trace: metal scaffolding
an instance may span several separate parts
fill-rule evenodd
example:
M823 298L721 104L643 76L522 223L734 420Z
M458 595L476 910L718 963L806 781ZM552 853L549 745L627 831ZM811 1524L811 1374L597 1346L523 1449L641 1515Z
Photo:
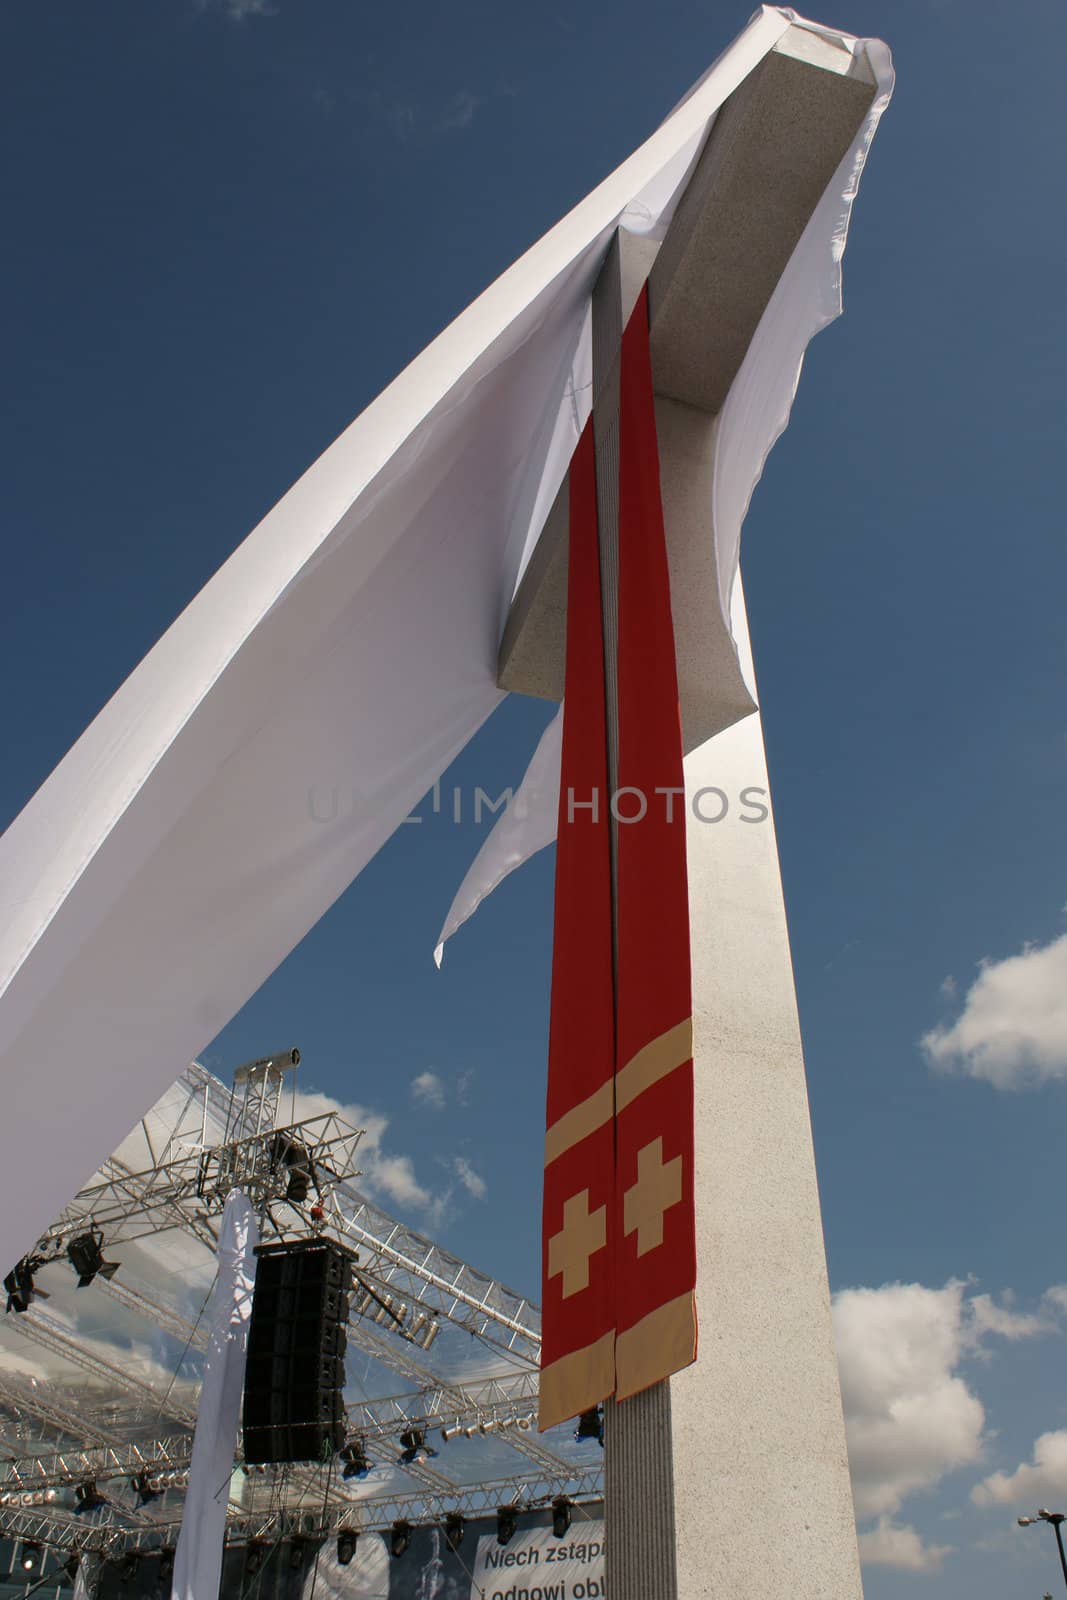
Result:
M219 1217L229 1189L242 1187L259 1213L263 1238L331 1237L356 1253L348 1335L350 1380L354 1354L366 1363L361 1392L346 1391L347 1436L365 1451L369 1474L345 1478L340 1464L244 1468L238 1440L228 1526L230 1540L322 1535L339 1526L375 1530L403 1517L414 1523L436 1521L452 1510L473 1516L503 1504L535 1508L562 1493L575 1500L600 1497L603 1479L595 1447L574 1445L565 1429L541 1438L534 1432L540 1321L536 1306L384 1212L358 1189L355 1164L361 1133L334 1110L299 1119L287 1094L300 1053L291 1050L238 1069L232 1091L196 1063L64 1211L25 1260L61 1291L58 1311L40 1305L38 1284L28 1309L0 1321L0 1533L106 1556L174 1544L191 1453L198 1381L208 1334L193 1303L210 1283ZM96 1276L84 1299L62 1284L71 1244L90 1233L118 1264L118 1277ZM197 1286L137 1276L136 1263L174 1246L196 1257ZM181 1348L171 1369L127 1358L139 1327L147 1341ZM405 1386L393 1393L368 1387L370 1372L396 1374ZM48 1368L47 1383L27 1375L22 1351ZM107 1338L107 1318L121 1322L123 1337ZM82 1326L81 1307L92 1308L93 1335ZM137 1260L122 1265L123 1244ZM475 1349L483 1371L469 1371Z

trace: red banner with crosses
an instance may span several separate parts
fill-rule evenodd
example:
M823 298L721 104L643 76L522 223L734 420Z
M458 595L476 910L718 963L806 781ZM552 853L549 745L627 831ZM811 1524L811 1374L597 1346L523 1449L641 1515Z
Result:
M622 1399L690 1364L696 1355L692 1019L683 755L669 576L661 497L646 287L622 336L619 442L618 698L618 759L616 795L616 1066L615 1087L616 1199L615 1203L616 1395Z
M604 648L593 428L589 421L570 466L568 613L560 803L558 822L543 1218L542 1339L539 1420L543 1429L589 1408L614 1390L614 1022L612 905Z
M571 465L564 726L557 856L543 1227L542 1363L539 1420L542 1430L590 1408L611 1393L624 1399L691 1363L696 1354L691 981L681 729L650 358L646 289L623 335L620 376L618 594L618 770L614 794L609 791L604 636L593 428L587 425ZM615 818L615 886L612 890L611 817Z

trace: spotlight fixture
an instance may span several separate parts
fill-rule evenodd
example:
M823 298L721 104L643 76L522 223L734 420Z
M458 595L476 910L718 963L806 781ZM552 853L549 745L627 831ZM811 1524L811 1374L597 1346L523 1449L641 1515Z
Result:
M518 1516L517 1508L508 1506L498 1508L496 1537L499 1545L506 1546L510 1541L516 1532Z
M444 1523L444 1535L446 1547L451 1553L458 1550L463 1540L466 1526L465 1520L459 1512L452 1512L446 1515Z
M558 1539L564 1538L569 1530L572 1518L571 1504L565 1496L560 1496L552 1501L552 1532L554 1537Z
M103 1235L97 1230L91 1230L72 1239L67 1246L67 1256L73 1268L78 1274L78 1288L85 1287L92 1283L95 1277L100 1276L110 1280L118 1269L119 1263L106 1261L102 1253Z
M353 1438L343 1447L339 1454L342 1464L342 1477L347 1480L352 1478L365 1479L371 1470L371 1465L367 1458L363 1441L359 1438Z
M445 1426L440 1431L442 1441L446 1443L450 1440L462 1434L465 1430L458 1422L451 1426Z
M75 1486L75 1513L89 1513L99 1509L109 1504L108 1500L97 1491L95 1480L89 1480Z
M585 1439L594 1439L603 1447L604 1439L603 1420L599 1407L595 1407L582 1413L574 1433L575 1442L579 1442Z
M251 1542L246 1546L245 1574L251 1576L259 1572L263 1564L265 1554L263 1544L256 1542Z
M357 1543L357 1533L352 1530L341 1530L338 1535L337 1544L337 1560L339 1565L344 1566L349 1565L355 1555Z
M20 1562L21 1569L27 1573L32 1573L38 1570L43 1556L42 1547L35 1542L24 1542L21 1547Z
M402 1447L400 1462L404 1465L409 1465L421 1458L432 1457L436 1456L437 1451L426 1445L424 1432L419 1429L411 1428L403 1432L400 1436L400 1443Z
M293 1540L290 1546L289 1563L290 1570L297 1571L302 1567L304 1562L305 1548L303 1540Z
M158 1574L160 1583L168 1585L173 1575L175 1558L175 1552L173 1548L163 1548L160 1552Z
M403 1556L409 1547L412 1531L411 1523L401 1519L395 1522L392 1526L390 1534L390 1545L391 1553L394 1558L399 1558Z
M48 1299L48 1294L35 1285L35 1273L44 1263L40 1257L26 1256L21 1259L3 1279L3 1287L7 1294L6 1312L25 1313L35 1298Z
M145 1506L161 1497L162 1490L151 1482L147 1468L131 1481L131 1488L136 1492L138 1508Z

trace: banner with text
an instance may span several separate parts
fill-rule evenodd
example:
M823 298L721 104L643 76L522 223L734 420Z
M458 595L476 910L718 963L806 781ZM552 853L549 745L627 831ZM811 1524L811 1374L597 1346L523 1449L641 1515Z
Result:
M494 1534L478 1538L472 1576L471 1600L604 1600L606 1593L604 1575L604 1525L602 1519L576 1519L563 1539L555 1538L549 1526L533 1526L518 1531L506 1546L500 1546Z

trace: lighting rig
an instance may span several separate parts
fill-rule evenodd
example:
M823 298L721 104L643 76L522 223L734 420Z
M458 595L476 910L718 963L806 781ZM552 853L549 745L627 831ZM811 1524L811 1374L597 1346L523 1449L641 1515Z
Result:
M456 1538L471 1517L497 1516L498 1538L520 1514L565 1498L599 1499L600 1471L564 1456L534 1433L539 1336L537 1308L378 1209L351 1185L359 1134L335 1112L284 1124L281 1093L300 1054L292 1050L239 1068L233 1092L194 1063L143 1136L151 1165L113 1156L4 1282L19 1330L76 1362L124 1398L113 1414L73 1389L43 1398L0 1376L0 1406L15 1415L14 1438L22 1436L22 1416L33 1419L29 1446L38 1452L53 1437L63 1454L11 1456L0 1464L0 1534L70 1552L75 1534L79 1551L111 1561L130 1549L158 1557L177 1537L192 1440L190 1425L171 1400L168 1413L188 1430L162 1437L152 1428L167 1396L87 1350L62 1328L69 1351L35 1301L46 1298L36 1275L62 1260L83 1288L92 1285L196 1352L207 1348L207 1328L189 1322L168 1300L122 1282L121 1244L175 1229L215 1252L217 1220L229 1189L242 1186L260 1211L265 1233L287 1238L320 1234L359 1252L347 1338L409 1381L409 1393L352 1404L339 1467L267 1468L264 1498L250 1479L246 1506L230 1508L227 1534L233 1543L271 1547L280 1540L353 1536L353 1505L362 1531L449 1526ZM422 1361L446 1324L506 1357L508 1369L496 1377L450 1381ZM491 1458L496 1472L474 1482L433 1461L432 1429L442 1441L496 1437L511 1450ZM323 1499L323 1472L333 1473Z

